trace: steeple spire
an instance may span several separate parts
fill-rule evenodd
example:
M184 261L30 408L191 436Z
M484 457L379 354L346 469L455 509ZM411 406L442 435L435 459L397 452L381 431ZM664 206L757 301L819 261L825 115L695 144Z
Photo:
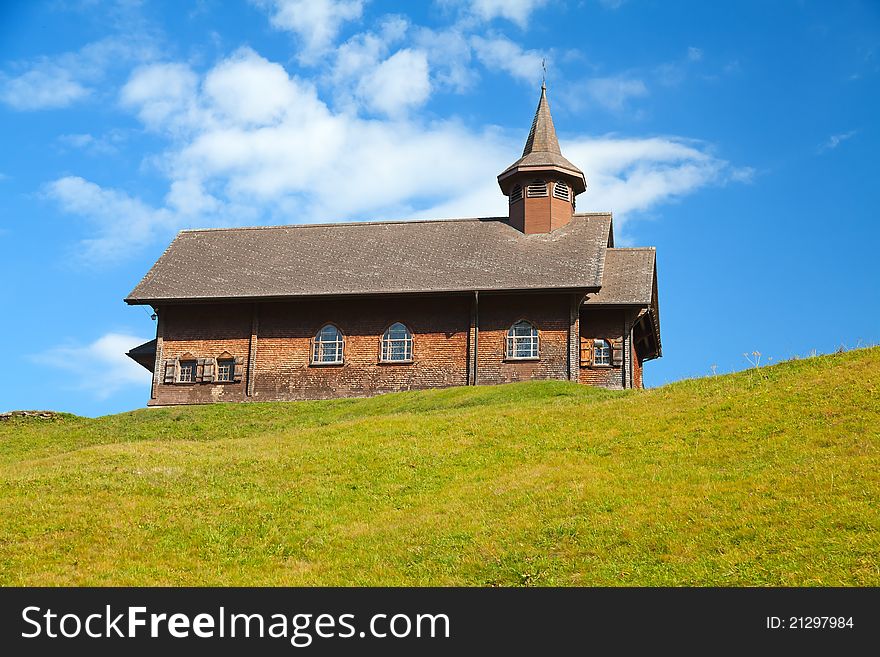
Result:
M558 141L546 94L546 84L542 84L540 99L522 155L524 157L533 152L547 152L562 156Z
M549 232L570 223L574 210L574 197L586 190L586 182L583 172L562 155L551 113L546 91L546 82L542 81L540 98L521 157L498 176L498 182L501 190L510 200L509 224L526 233Z

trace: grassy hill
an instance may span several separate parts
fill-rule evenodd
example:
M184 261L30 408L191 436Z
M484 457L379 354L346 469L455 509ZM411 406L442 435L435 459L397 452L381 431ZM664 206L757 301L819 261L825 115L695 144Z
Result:
M0 584L7 585L379 585L880 585L880 348L796 361L731 375L686 381L647 391L612 392L553 382L395 394L370 399L151 409L100 418L14 419L0 424Z

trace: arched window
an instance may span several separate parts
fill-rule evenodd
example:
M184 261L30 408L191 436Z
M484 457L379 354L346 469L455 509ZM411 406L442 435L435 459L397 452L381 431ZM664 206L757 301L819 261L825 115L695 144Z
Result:
M534 180L527 186L527 196L531 198L534 197L545 197L548 195L547 184L544 180Z
M343 335L335 325L331 324L327 324L318 331L313 340L312 359L312 364L339 364L343 363L344 353L344 340Z
M383 335L381 343L381 355L380 360L383 362L403 362L412 361L413 357L413 339L410 330L403 324L398 322L393 324L387 329Z
M522 189L521 185L517 184L512 188L509 198L509 202L512 203L518 201L522 199Z
M539 356L539 341L537 328L528 321L522 320L514 324L509 330L507 336L507 342L506 357L509 359L537 359Z
M568 185L562 182L555 182L554 187L553 194L556 198L567 201L570 201L570 191Z
M593 365L600 366L611 366L611 347L609 341L602 339L595 339L593 347Z

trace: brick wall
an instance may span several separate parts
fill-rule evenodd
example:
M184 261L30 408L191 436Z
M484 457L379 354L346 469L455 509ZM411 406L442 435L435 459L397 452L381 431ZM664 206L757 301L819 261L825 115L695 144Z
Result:
M467 385L468 333L471 307L470 297L439 297L428 299L390 299L305 301L293 303L263 304L260 310L258 347L255 366L254 395L255 400L310 399L346 396L364 396L398 390ZM310 366L310 341L320 328L328 322L335 324L345 336L344 365ZM409 364L379 363L380 338L386 328L396 322L403 322L413 334L413 362Z
M580 327L581 338L614 340L623 338L625 330L625 313L621 310L585 307L581 308ZM583 384L619 389L624 387L624 367L629 367L629 353L621 366L599 367L588 366L580 368L579 382Z
M169 306L160 309L162 341L161 360L174 359L188 352L197 358L215 358L225 351L235 357L247 358L249 345L252 315L252 306L248 304L196 304L188 306ZM192 384L175 384L167 385L163 383L164 364L159 362L156 395L149 404L170 404L203 403L215 401L241 401L245 400L244 383Z
M637 356L636 348L633 345L631 352L631 360L633 371L633 383L632 387L640 389L643 388L642 365Z
M481 296L479 305L478 384L491 384L530 380L558 379L565 380L568 375L568 337L571 295L498 295L494 296ZM536 361L518 361L505 359L506 337L511 325L522 318L538 327L540 359Z
M245 376L237 383L166 384L160 371L153 405L253 400L260 401L365 396L391 391L467 385L474 337L472 296L450 296L427 298L306 300L278 303L171 306L160 309L161 360L174 359L188 352L197 358L217 358L223 351L242 359ZM482 295L479 304L479 335L478 384L489 384L548 379L566 380L569 375L569 358L578 352L568 340L572 320L572 295L536 295ZM532 322L539 330L540 358L534 361L509 360L505 356L507 330L520 318ZM380 335L394 322L403 322L413 333L413 362L406 364L379 363ZM324 324L334 323L345 336L344 365L310 365L311 340ZM623 324L622 312L584 310L578 318L581 336L619 338ZM575 381L621 388L620 368L580 368L574 360Z

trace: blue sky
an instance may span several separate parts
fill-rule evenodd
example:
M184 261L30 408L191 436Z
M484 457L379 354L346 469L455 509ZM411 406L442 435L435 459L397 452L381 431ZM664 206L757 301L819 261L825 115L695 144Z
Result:
M0 8L0 275L6 376L0 378L0 409L49 408L96 416L143 406L148 396L149 374L122 354L156 333L148 310L122 301L180 228L369 219L503 215L507 208L494 179L521 151L539 94L542 58L547 60L549 97L565 155L584 170L590 187L578 200L578 210L613 210L618 244L657 246L664 356L645 367L648 385L747 367L743 352L760 351L764 362L880 342L876 254L880 241L876 153L880 151L880 6L875 2L639 2L635 0L439 0L414 3L350 0L286 0L171 2L56 0L48 2L4 2Z

